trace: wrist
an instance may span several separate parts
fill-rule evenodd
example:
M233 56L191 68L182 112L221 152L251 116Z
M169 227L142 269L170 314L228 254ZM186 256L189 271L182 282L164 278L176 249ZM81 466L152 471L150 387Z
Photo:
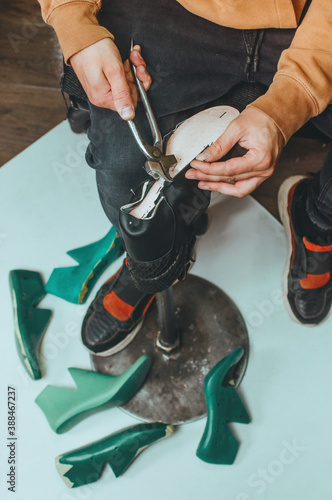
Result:
M242 113L251 114L251 117L255 117L258 121L265 122L265 124L271 132L271 133L277 137L278 144L280 148L284 147L286 143L285 137L282 131L278 125L271 116L270 116L264 111L260 109L255 107L254 103L248 105Z

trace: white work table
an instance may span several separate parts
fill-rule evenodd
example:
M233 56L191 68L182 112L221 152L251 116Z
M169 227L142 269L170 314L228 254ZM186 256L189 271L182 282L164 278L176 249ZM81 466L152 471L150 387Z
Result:
M233 466L208 465L194 455L205 425L205 419L181 427L173 436L146 449L120 478L116 479L108 465L100 481L70 491L57 473L54 462L55 457L138 422L117 408L88 417L65 434L55 435L34 400L47 384L73 386L67 367L91 368L90 360L80 341L80 324L88 305L101 285L122 262L120 258L100 278L85 305L71 304L48 294L39 306L52 309L53 315L42 344L42 354L48 362L42 380L32 381L20 364L15 347L12 309L7 275L11 269L27 269L41 272L46 282L54 267L76 265L65 252L102 238L109 231L109 223L99 203L93 170L85 164L84 155L87 139L70 131L65 121L0 169L0 252L1 286L0 317L2 346L0 353L0 494L1 500L83 500L87 499L184 500L330 500L332 493L332 397L332 317L318 327L310 328L295 323L290 319L283 303L281 282L286 252L283 228L269 213L250 197L241 200L225 197L212 209L212 221L207 233L197 244L197 261L192 272L211 281L223 289L237 304L247 324L250 341L249 365L239 390L253 421L249 425L230 424L241 444ZM9 471L7 440L7 386L15 386L17 395L17 490L15 494L7 490L6 475Z

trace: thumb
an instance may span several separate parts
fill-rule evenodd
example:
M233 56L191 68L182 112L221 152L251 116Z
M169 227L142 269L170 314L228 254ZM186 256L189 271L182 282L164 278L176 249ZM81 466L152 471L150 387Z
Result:
M119 114L124 120L128 120L133 119L135 115L135 111L130 89L126 79L124 71L120 74L112 75L112 80L110 81L114 106L116 110Z
M232 121L223 133L215 142L196 157L197 160L211 162L218 161L227 154L238 141L241 137L238 127L234 127L233 122L235 121Z

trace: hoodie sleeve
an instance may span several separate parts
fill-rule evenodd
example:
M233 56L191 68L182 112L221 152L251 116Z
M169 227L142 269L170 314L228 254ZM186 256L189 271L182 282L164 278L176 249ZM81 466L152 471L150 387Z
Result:
M278 70L267 92L250 105L268 115L275 123L283 134L285 142L304 124L311 118L321 113L332 101L332 0L312 0L311 6L297 30L290 47L282 53L278 65Z
M68 64L70 57L79 51L105 38L109 38L114 39L113 35L105 28L99 25L97 15L101 7L101 0L38 0L41 6L42 16L45 22L53 27L57 35L64 57L66 63Z

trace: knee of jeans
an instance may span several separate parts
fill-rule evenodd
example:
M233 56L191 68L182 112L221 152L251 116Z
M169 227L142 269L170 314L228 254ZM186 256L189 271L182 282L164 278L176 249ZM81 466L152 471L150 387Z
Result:
M120 209L122 205L122 195L125 193L122 193L118 190L114 188L114 184L110 183L107 183L102 179L97 171L97 186L100 202L105 214L112 224L117 230L119 234L119 217Z
M134 180L138 171L141 171L145 163L146 159L139 149L131 133L128 125L126 123L126 129L122 128L111 134L105 133L98 142L89 135L90 142L87 148L85 157L88 165L97 171L104 172L107 176L111 175L113 177L126 176L130 177ZM123 128L123 123L120 124Z
M91 146L90 144L89 144L86 151L85 155L85 159L87 163L90 167L95 168L94 163L94 157L92 153Z
M85 155L85 159L88 165L92 168L98 171L109 170L115 170L119 167L120 169L118 156L116 153L112 154L112 148L108 147L108 142L112 141L105 141L98 143L96 143L90 140L90 142L87 148Z
M111 172L114 171L115 173L117 169L121 168L116 158L109 154L107 152L103 146L99 147L96 147L90 142L86 150L85 157L86 163L92 168L97 171L105 171L107 170Z
M86 161L89 166L97 170L112 170L117 168L119 161L121 164L121 151L128 141L128 132L130 133L128 125L119 117L117 113L107 109L98 108L90 104L91 112L91 124L88 130L88 134L89 144L86 153Z

